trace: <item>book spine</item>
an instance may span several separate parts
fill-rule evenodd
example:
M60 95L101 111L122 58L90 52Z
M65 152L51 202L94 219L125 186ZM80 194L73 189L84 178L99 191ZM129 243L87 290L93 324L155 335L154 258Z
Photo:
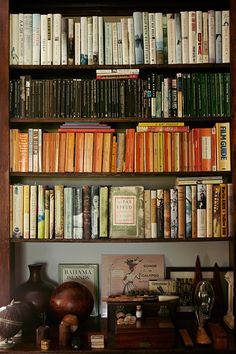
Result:
M215 11L213 10L209 10L208 13L208 35L209 59L209 63L215 63L216 59L216 44L215 37L216 39L215 32Z
M32 40L33 34L33 14L27 14L24 14L24 53L23 64L26 65L32 65L33 59L32 52L33 54L32 48L32 44L33 44Z
M73 188L73 190L74 198L73 196L74 201L73 206L73 239L83 239L83 198L82 187L80 186L78 187Z
M202 27L202 62L204 63L208 63L209 61L209 44L208 27L208 14L207 12L203 12L202 17L202 22L203 20Z
M221 213L220 206L221 208L220 197L220 186L218 183L217 185L213 185L213 237L220 237L221 235Z
M195 63L197 63L197 29L196 16L196 12L194 11L189 11L189 62L190 64Z
M192 185L191 187L192 195L192 238L196 238L197 236L197 187L196 185Z
M150 64L156 64L156 46L155 29L155 14L153 13L149 13L148 16L149 37L149 50L150 56L149 54L150 60Z
M19 60L19 53L20 55L19 48L20 43L19 39L19 35L20 23L23 32L23 17L19 23L19 14L10 14L10 64L13 65L18 65L20 64ZM22 62L21 64L23 64L23 55L22 58ZM21 37L22 37L23 40L23 34ZM22 42L22 46L23 48L23 44Z
M41 28L40 30L41 24L41 15L34 12L32 20L33 21L32 26L32 32L33 30L32 37L32 64L35 65L40 65L40 36Z
M50 189L49 192L49 239L53 239L55 235L55 193L54 189Z
M99 65L104 65L104 27L103 18L104 17L100 16L98 18L98 31L99 33L98 38L99 56L98 61Z
M68 19L67 19L63 17L61 21L61 64L63 65L67 65L68 61Z
M162 189L157 189L157 238L163 239L164 237L164 190Z
M143 41L144 59L144 64L150 64L150 59L149 42L149 17L148 12L144 12L142 13L143 29ZM122 42L123 44L123 41Z
M203 15L202 11L196 11L196 26L197 44L197 63L202 63L203 61Z
M129 64L135 64L135 49L134 32L134 26L133 17L129 18L128 19L128 38L129 56Z
M182 63L184 64L188 64L189 62L189 27L188 12L186 11L182 11L181 13L180 11L181 19L181 31L182 49Z
M117 27L117 22L112 22L112 43L113 59L113 65L117 65L119 64L118 55L118 44Z
M217 155L217 171L230 171L231 167L231 163L230 142L230 123L226 122L224 123L216 123L216 131L217 149L216 147Z
M170 190L166 190L165 188L164 193L164 237L165 239L169 239L171 236L171 224L170 226L171 218L170 200Z
M53 14L53 65L60 65L61 63L61 34L62 30L61 28L62 18L61 14L55 14L57 13Z
M54 190L55 188L55 239L63 239L64 233L64 186L62 185L55 185Z
M143 43L143 29L142 16L142 12L134 12L133 15L134 27L134 31L135 51L135 64L139 65L144 63Z
M51 14L47 14L47 63L48 65L52 65L53 61L53 21L53 15Z
M228 208L227 203L228 198L227 195L227 184L223 183L224 184L220 184L220 213L221 231L221 237L227 237L228 233L228 217L227 212Z
M92 186L91 187L91 238L94 239L98 239L99 235L99 186L94 185Z
M123 56L122 39L122 32L121 23L119 22L117 22L117 43L118 59L118 64L121 65L123 64Z
M160 11L159 13L155 13L155 29L156 47L156 63L158 64L162 64L164 63L164 59L163 36L163 15Z
M88 185L83 185L82 189L83 197L83 239L85 239L87 240L91 238L91 187Z
M167 16L167 34L168 52L168 64L175 64L176 62L176 31L175 18L175 14L173 13L168 13Z
M191 185L186 185L185 192L185 211L186 229L186 238L192 238L192 190Z
M64 239L72 239L73 237L73 203L74 205L73 196L73 188L71 187L65 187L64 190Z
M229 63L230 61L230 18L229 11L227 10L223 10L222 13L222 62L225 63Z
M151 238L151 190L149 189L145 189L144 192L144 232L145 238Z
M175 13L175 30L176 34L175 39L176 57L176 64L182 64L182 46L181 29L181 18L180 13Z
M202 184L198 184L197 187L197 237L206 237L207 233L207 220L206 201L206 185Z
M37 186L35 185L31 185L30 188L30 235L30 239L36 239L37 235Z
M98 20L98 16L93 16L92 19L93 37L93 64L95 64L95 65L99 63L99 41L98 34L99 36Z
M44 237L45 239L49 239L50 229L50 191L49 189L45 189L44 194L44 201L45 219L45 228Z
M104 28L105 34L105 65L112 65L113 61L112 43L112 23L110 22L105 22L105 30ZM128 34L128 23L127 25L127 36ZM127 50L128 48L128 37L127 39ZM128 58L127 59L128 61Z
M75 65L80 65L80 57L81 41L80 24L79 22L75 22L75 29L74 27L75 35L74 33L75 37Z
M29 239L29 230L30 212L30 186L28 185L24 185L23 188L23 238L25 239Z
M227 186L227 203L228 225L228 237L233 237L233 217L234 213L233 202L233 185L232 183L228 183Z
M68 27L67 36L67 45L68 61L67 59L68 65L74 65L74 20L71 18L69 18L67 23Z
M215 10L215 47L215 51L216 55L215 60L216 63L222 63L222 11L217 10L216 12Z
M83 16L81 18L81 49L80 60L80 64L85 65L89 64L88 63L88 18Z
M88 44L88 65L92 65L93 63L93 19L90 15L87 20L88 22L88 40L87 38Z
M123 56L123 64L125 65L129 64L129 52L128 35L128 19L126 18L121 18L121 28L122 38Z
M37 223L37 238L40 239L44 239L45 233L45 210L44 191L44 186L42 185L38 185L38 204Z
M170 237L174 239L178 237L178 195L177 188L171 188L170 191L170 217L171 229L171 233Z
M23 238L24 232L24 228L23 230L24 224L24 212L23 208L24 208L23 204L24 200L24 194L23 185L15 185L17 184L13 185L13 191L12 189L13 195L12 201L13 203L13 223L12 230L13 228L12 237L16 239Z
M100 238L104 238L108 237L108 187L106 186L101 186L99 189L99 236Z
M185 227L186 223L185 218L185 186L177 186L178 194L178 238L183 239L185 238Z
M157 238L157 195L156 190L151 190L151 238Z
M213 237L213 185L211 184L207 184L206 187L206 205L207 223L207 230L206 237L209 238Z

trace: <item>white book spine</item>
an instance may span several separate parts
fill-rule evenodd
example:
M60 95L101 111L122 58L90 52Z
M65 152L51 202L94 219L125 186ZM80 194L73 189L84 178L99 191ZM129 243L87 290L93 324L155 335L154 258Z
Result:
M138 64L143 64L144 59L143 52L143 33L142 16L142 12L134 12L133 14L134 28L134 32L135 50L135 63Z
M103 18L104 17L100 16L98 18L98 31L99 35L98 35L99 53L99 57L98 59L99 65L104 65L104 23Z
M73 191L74 195L73 214L73 238L76 239L82 239L83 237L83 215L82 196L82 187L75 187Z
M128 19L126 18L121 18L121 25L122 37L123 55L123 64L125 65L129 64L129 54L128 37Z
M80 24L79 22L75 22L75 65L80 65L80 38L81 40L80 31Z
M29 150L28 155L29 159L28 164L28 172L33 172L33 128L29 128L28 132L29 138Z
M19 65L23 65L24 59L24 17L23 13L19 13L18 24L19 24L18 33L18 38L19 42L18 45L19 61Z
M47 14L47 63L48 65L52 65L53 57L52 38L53 27L52 20L52 14Z
M41 43L40 47L41 45L40 57L41 65L47 65L47 15L43 14L42 16L41 14L41 35L40 37Z
M28 14L24 14L24 57L23 64L26 65L32 65L32 47L33 29L33 16L34 15L26 13Z
M98 16L94 16L92 17L93 25L93 64L98 64L99 52L99 45L98 36L99 32L98 27Z
M156 190L151 190L151 238L157 238L157 194Z
M32 52L33 57L33 65L40 65L40 44L41 26L41 16L40 14L34 13L33 16L33 39L32 37L33 45L32 47L33 53Z
M181 64L182 62L182 46L181 29L181 20L180 13L175 13L175 30L176 34L175 39L176 59L176 64Z
M129 53L129 64L135 64L135 51L134 34L134 27L133 16L132 18L128 18L128 35Z
M230 18L229 11L227 10L223 10L222 13L222 62L225 63L229 63L230 61Z
M28 185L24 185L23 188L24 201L23 202L24 213L23 218L24 219L23 226L23 230L24 230L23 234L23 238L29 239L29 234L30 216L30 186Z
M121 65L123 64L123 56L122 39L122 35L121 22L117 22L117 37L118 45L117 43L118 49L118 64Z
M184 64L188 64L189 62L189 29L188 12L186 11L182 11L181 13L180 11L181 19L181 29L182 47L182 63Z
M156 64L156 46L155 29L155 15L154 13L150 13L148 14L149 32L149 42L150 60L150 64Z
M68 29L67 33L68 33L67 41L67 45L68 61L67 59L68 65L73 65L74 63L74 20L73 18L69 18L68 21Z
M110 22L105 22L105 65L112 65L113 58L112 57L112 23Z
M30 188L30 237L31 239L35 239L37 235L37 186L35 185L31 185Z
M198 184L197 187L197 237L206 237L207 229L207 221L206 202L206 185L200 184Z
M91 65L93 64L93 21L92 17L88 17L88 64Z
M85 16L81 17L81 54L80 63L83 65L87 65L88 63L88 21L87 17L83 17Z
M118 59L118 43L117 28L117 24L118 23L114 22L112 24L112 41L113 57L113 65L117 65L119 64Z
M197 63L202 63L203 59L203 55L202 57L203 51L203 26L202 11L196 11L196 21L197 39Z
M19 14L11 14L10 17L10 64L13 65L19 65Z
M203 57L202 59L203 63L208 63L209 61L209 42L208 37L209 39L208 32L208 14L207 12L203 12L203 32L202 45Z
M143 39L144 57L144 64L150 64L150 59L149 42L149 17L148 12L143 12Z
M57 13L56 13L54 14L53 15L53 65L60 65L61 63L61 31L62 19L62 15Z
M43 145L42 138L42 129L38 129L38 172L42 172L42 163L43 158L42 149Z
M67 65L68 61L68 30L67 21L69 21L65 18L62 18L61 23L61 64L63 65Z
M155 29L156 47L156 63L159 64L163 64L163 59L164 61L163 54L164 56L163 39L163 15L160 11L159 13L155 13Z
M55 194L53 189L50 189L49 194L49 237L51 240L54 236L55 217Z
M24 232L23 227L24 223L23 214L23 197L24 199L23 192L23 185L20 185L16 184L18 185L13 185L13 233L12 237L15 238L22 238Z
M206 204L207 224L207 232L206 236L209 237L213 237L213 188L212 184L207 184L206 187Z
M189 62L190 64L195 63L197 63L197 39L196 12L194 11L189 11Z
M216 53L215 28L215 11L213 10L209 10L208 13L208 32L209 38L208 36L209 46L209 63L215 63L216 57Z
M64 190L64 238L67 239L72 239L73 237L73 188L71 187L65 187Z
M216 62L217 63L222 63L222 12L218 10L216 11L215 12L215 45L216 47L215 51L216 58L215 56Z
M168 53L168 64L175 64L176 62L176 54L175 41L176 35L175 22L175 18L174 13L168 13L167 16L167 35Z

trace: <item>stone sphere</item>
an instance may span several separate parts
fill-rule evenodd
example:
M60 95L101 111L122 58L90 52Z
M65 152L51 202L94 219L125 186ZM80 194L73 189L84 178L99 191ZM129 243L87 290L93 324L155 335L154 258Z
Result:
M52 294L50 300L50 305L52 312L56 315L57 320L61 321L64 316L68 314L75 314L79 320L83 320L87 318L91 313L93 309L94 304L94 300L92 295L88 288L81 284L73 281L69 281L63 283L56 288Z

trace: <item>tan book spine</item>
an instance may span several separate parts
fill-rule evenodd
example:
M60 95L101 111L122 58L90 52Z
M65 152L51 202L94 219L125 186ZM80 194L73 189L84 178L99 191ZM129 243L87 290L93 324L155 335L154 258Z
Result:
M28 133L23 132L19 132L18 135L18 171L23 172L28 172L28 141Z
M31 185L30 188L30 239L35 239L37 236L37 186L35 185Z
M49 238L52 239L54 238L55 234L55 200L55 193L54 189L50 189L49 194Z
M13 238L14 238L18 239L23 237L24 229L23 231L24 221L23 215L24 217L23 208L23 202L24 198L23 193L23 185L20 185L17 184L13 185Z
M224 184L220 184L220 206L221 214L220 212L221 218L220 216L221 222L221 237L227 237L228 231L228 226L227 203L227 184L223 183Z
M45 189L44 194L45 194L44 199L45 218L45 228L44 237L45 239L49 239L50 229L50 191L49 189Z
M84 133L76 133L75 150L75 172L84 172L84 140L85 136Z
M63 239L64 235L64 186L62 185L55 185L55 238L58 239Z
M185 237L185 186L177 186L178 194L178 238L184 239Z
M28 239L29 239L30 233L30 187L29 185L25 185L23 186L24 200L23 204L24 210L24 227L23 238Z
M213 237L213 185L211 184L207 184L206 187L206 203L207 221L207 235L205 235L209 238Z
M108 187L106 186L101 186L99 192L99 237L101 238L108 237Z
M111 170L111 163L112 145L112 134L110 133L104 133L103 142L103 157L102 168L102 172L110 172Z
M85 133L84 148L84 172L93 172L92 167L93 169L93 151L94 137L94 133Z
M157 195L156 190L151 190L151 238L157 238Z
M145 238L151 238L151 190L149 189L145 189L144 192L144 232Z

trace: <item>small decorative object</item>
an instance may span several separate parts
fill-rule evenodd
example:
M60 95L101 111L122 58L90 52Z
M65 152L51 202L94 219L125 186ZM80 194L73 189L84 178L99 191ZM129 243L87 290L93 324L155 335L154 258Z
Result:
M59 326L59 345L62 346L67 346L69 344L71 332L70 329L70 325L68 323L62 322L61 322Z
M79 349L81 345L81 341L79 337L75 336L77 337L73 337L71 340L71 344L72 348L77 350Z
M28 265L29 270L30 274L28 281L20 285L15 291L15 299L24 302L28 302L34 305L34 309L36 310L36 314L41 317L41 322L45 322L45 314L47 314L49 309L49 305L50 297L55 287L47 282L43 281L41 275L43 264L37 264L32 264Z
M79 283L73 281L69 281L62 284L57 287L53 293L50 300L50 305L53 312L56 316L60 322L64 316L68 314L75 314L79 320L83 320L87 318L91 313L93 309L94 303L93 297L90 291L83 285Z
M141 319L142 317L142 309L141 305L137 305L136 308L136 317L137 319Z
M44 339L48 339L49 333L49 326L41 325L43 326L39 326L36 330L36 343L37 345L41 345L41 341Z
M65 315L62 319L62 322L65 323L69 324L70 326L70 330L72 333L76 331L78 328L79 321L77 316L73 314L69 314Z
M195 303L195 312L197 319L198 323L198 327L196 337L196 342L199 344L209 344L212 342L211 341L206 332L204 328L205 322L210 318L211 312L213 305L215 296L214 294L214 290L212 286L209 281L200 281L197 285L195 289L194 301Z
M41 350L44 351L48 351L50 348L50 340L48 339L42 339L41 342Z
M19 332L19 331L23 326L23 321L24 317L22 312L21 309L19 311L19 305L12 300L12 302L8 305L0 308L0 348L9 348L13 347L15 343L13 341L11 338Z
M225 275L225 280L227 281L228 285L228 308L227 313L224 317L224 321L226 324L230 329L234 329L234 324L233 305L233 301L234 283L234 276L232 271L228 271Z

